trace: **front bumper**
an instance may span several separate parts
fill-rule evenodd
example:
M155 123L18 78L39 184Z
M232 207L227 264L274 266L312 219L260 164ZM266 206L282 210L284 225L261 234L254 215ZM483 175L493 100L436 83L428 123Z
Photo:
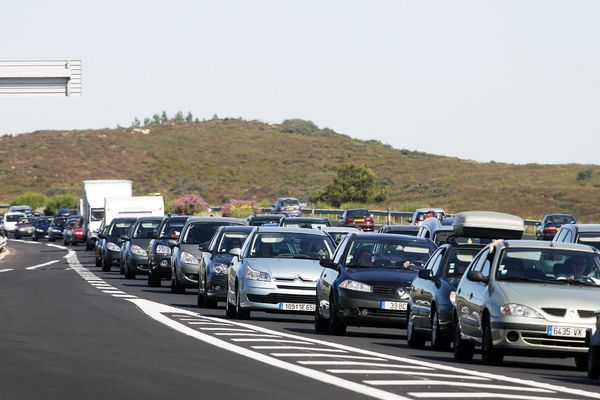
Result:
M104 257L104 260L105 264L110 265L120 265L121 255L120 256L120 251L115 251L106 249Z
M127 267L128 271L143 272L147 273L149 268L148 265L148 256L143 256L137 255L130 252L126 258L127 262Z
M169 279L171 278L171 263L170 256L158 256L154 255L149 258L148 264L148 268L153 274L162 278Z
M387 298L383 297L379 298L374 298L372 293L363 293L340 289L338 294L339 310L339 317L341 321L349 325L366 326L391 327L406 327L407 315L406 307L409 299ZM401 304L401 309L397 310L383 309L382 304L383 301L397 302Z
M588 330L594 329L595 322L586 323L576 322L551 322L544 319L536 318L508 317L491 318L492 336L493 346L504 350L506 354L522 355L531 354L537 354L541 356L550 356L563 357L586 353L588 349L585 336L576 338L572 337L552 336L548 335L548 326L550 325L574 327L583 329L584 333Z
M285 312L302 313L307 312L314 313L314 307L316 303L316 284L311 284L295 285L288 282L278 284L286 287L285 289L279 288L277 282L264 282L245 279L241 281L240 303L241 307L256 310L262 310L272 312ZM311 305L313 311L292 311L283 309L283 304L288 304L301 305L299 304Z
M179 266L180 267L177 271L177 277L180 283L185 285L187 287L194 288L198 288L198 284L199 264L192 264L180 263Z
M219 274L212 274L208 273L207 276L206 289L207 287L207 295L209 298L216 299L224 301L227 297L228 285L228 279L227 275Z

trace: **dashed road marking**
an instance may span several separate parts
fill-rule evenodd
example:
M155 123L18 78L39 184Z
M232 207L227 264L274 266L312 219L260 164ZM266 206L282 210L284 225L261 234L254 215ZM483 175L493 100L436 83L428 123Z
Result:
M7 268L9 269L4 269L0 270L0 273L12 271L15 269L11 268Z
M27 270L33 270L47 266L60 262L60 260L55 260L32 266L25 268Z
M431 380L365 380L363 383L374 386L394 386L398 385L403 387L408 386L452 386L467 387L483 389L492 389L501 390L546 393L553 393L553 391L540 388L503 385L489 384L485 384L466 382Z

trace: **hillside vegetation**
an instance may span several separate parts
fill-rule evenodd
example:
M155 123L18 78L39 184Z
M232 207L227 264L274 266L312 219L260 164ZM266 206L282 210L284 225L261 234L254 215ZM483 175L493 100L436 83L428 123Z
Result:
M302 129L289 124L276 125L255 121L216 118L210 121L171 123L150 126L145 129L126 128L76 131L39 131L28 134L0 137L0 201L5 202L24 192L35 191L50 195L61 193L79 194L82 179L132 179L135 195L160 192L172 199L188 193L199 193L212 204L220 204L230 198L251 199L266 205L279 195L293 195L305 201L329 184L343 163L363 164L373 169L380 184L387 187L389 195L385 203L375 205L382 209L389 207L399 211L409 211L422 206L440 206L452 212L470 209L494 210L518 214L526 218L537 218L547 212L572 212L583 221L600 221L600 206L596 200L600 191L600 165L516 165L500 163L483 163L396 149L376 141L362 141L325 129Z

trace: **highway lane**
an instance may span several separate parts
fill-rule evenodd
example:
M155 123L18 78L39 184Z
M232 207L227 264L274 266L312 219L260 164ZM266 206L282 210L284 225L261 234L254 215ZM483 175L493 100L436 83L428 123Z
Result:
M335 337L313 333L311 317L253 313L252 320L239 322L224 319L224 309L208 310L196 307L196 294L177 295L169 293L166 281L163 288L148 288L144 277L128 281L116 272L104 273L93 267L93 253L78 249L67 265L63 262L22 273L26 266L52 261L34 256L44 248L31 246L19 250L28 253L20 268L0 276L0 294L3 305L10 304L19 312L2 310L2 321L16 319L15 328L1 334L8 337L0 346L2 358L0 376L11 382L33 368L38 376L48 376L47 385L63 381L65 385L76 376L77 386L97 396L116 395L154 398L160 396L214 394L224 398L282 397L303 398L365 398L356 392L382 398L467 397L490 393L497 398L561 398L600 397L599 383L586 379L585 373L574 368L572 359L560 360L511 358L502 367L485 367L474 363L455 363L449 353L407 348L403 330L350 328L348 337ZM60 351L52 363L43 356L49 337L37 333L41 323ZM44 288L42 294L29 295L6 278L26 280L21 285ZM21 348L8 345L15 337L30 337L37 346ZM59 388L45 393L75 395L75 390L62 393ZM39 365L27 366L37 356L45 360ZM25 397L42 393L29 386ZM7 260L0 262L0 270L7 265ZM319 356L308 357L306 353L315 353Z

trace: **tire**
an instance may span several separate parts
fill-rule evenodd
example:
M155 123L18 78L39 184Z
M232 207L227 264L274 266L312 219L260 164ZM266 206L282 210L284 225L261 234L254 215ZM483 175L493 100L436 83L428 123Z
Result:
M431 345L432 349L440 351L445 351L449 350L451 342L451 338L445 333L441 331L439 321L439 315L436 309L432 310L431 335Z
M483 332L481 355L483 364L488 365L501 365L503 361L503 354L500 349L494 348L492 336L491 325L489 318L486 318L484 327Z
M340 321L338 313L339 312L339 308L335 300L334 294L332 292L330 300L330 316L328 326L328 330L330 334L335 335L341 336L346 334L347 329L347 325Z
M183 294L187 291L186 290L185 286L181 285L177 279L177 272L173 271L171 279L171 292L178 294Z
M99 258L97 256L95 259L95 264L96 268L101 268L101 262Z
M49 242L54 242L55 239L51 236L49 236L48 239Z
M460 335L460 326L457 319L455 321L454 328L453 347L453 351L455 360L460 361L468 361L472 360L474 353L474 348L473 344L466 340L463 340Z
M206 286L207 278L205 274L203 287L204 293L202 297L202 307L207 308L213 309L217 308L218 303L219 302L213 299L210 299L207 293L207 288ZM200 291L199 289L198 295L200 301Z
M133 272L129 270L129 269L126 265L124 269L125 274L125 278L128 279L135 279L136 277L136 273L134 270Z
M69 244L66 239L63 239L63 244L64 246L68 246Z
M316 301L315 314L315 319L314 328L316 332L321 333L326 333L328 330L328 321L321 316L319 310L319 304L318 297Z
M234 306L230 303L228 299L226 301L226 317L232 319L234 319L236 315Z
M123 260L122 258L119 263L120 267L119 271L121 275L125 275L126 272Z
M94 247L90 241L86 241L86 250L89 251L93 250L94 248Z
M236 298L236 304L235 309L236 319L240 319L242 320L249 319L251 314L250 310L246 310L241 308L240 295L237 285L236 288L236 292L235 290Z
M147 282L148 287L160 287L161 285L161 279L159 275L158 278L155 277L151 269L149 269L148 276L148 284Z
M590 379L598 379L600 376L600 346L590 346L590 348L587 360L587 374Z
M414 329L414 325L412 315L412 311L409 307L407 318L407 342L408 346L413 347L419 348L424 347L426 341L424 337Z
M576 369L582 371L586 371L588 364L588 354L582 354L584 355L579 355L574 357Z
M106 265L106 264L103 257L101 259L101 267L103 272L110 272L111 270L111 265Z

